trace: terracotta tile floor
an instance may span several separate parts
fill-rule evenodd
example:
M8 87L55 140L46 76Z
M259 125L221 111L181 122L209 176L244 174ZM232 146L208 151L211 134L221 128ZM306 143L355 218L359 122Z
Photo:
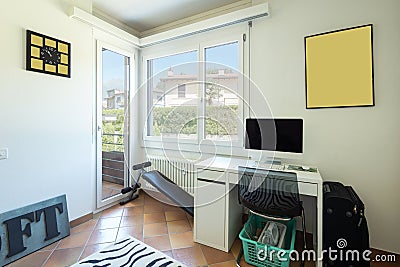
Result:
M119 184L106 181L103 180L102 185L102 199L106 199L112 196L119 194L124 186Z
M180 209L157 201L148 195L142 192L138 199L123 206L117 205L95 215L94 219L71 229L71 235L66 238L25 257L9 265L9 267L37 267L42 266L57 267L68 266L104 248L116 240L128 235L132 236L176 259L189 267L194 266L204 266L215 267L236 266L235 261L241 247L241 242L238 238L233 245L231 251L227 253L193 242L193 218L188 215ZM242 258L241 267L249 266ZM300 263L294 262L290 267L298 267ZM311 262L307 262L306 267L316 266ZM400 267L400 265L394 264L387 267ZM370 264L374 267L379 265Z

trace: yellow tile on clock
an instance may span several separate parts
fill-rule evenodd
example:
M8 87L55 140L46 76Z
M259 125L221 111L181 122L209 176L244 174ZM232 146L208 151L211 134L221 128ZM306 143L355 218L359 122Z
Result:
M51 47L56 48L56 41L46 38L45 41L45 45Z
M61 54L61 57L60 62L63 64L68 64L68 55Z
M58 44L58 51L64 53L68 54L69 50L68 52L68 45L60 42Z
M35 57L40 58L40 48L32 46L31 49L31 56Z
M39 46L43 46L43 38L39 36L35 35L32 34L31 37L31 44L33 44Z
M45 64L45 70L50 72L54 72L55 74L56 70L56 66L47 64Z
M68 66L64 65L58 64L58 72L59 74L68 75Z
M43 61L38 59L32 58L31 59L31 68L39 70L43 70Z

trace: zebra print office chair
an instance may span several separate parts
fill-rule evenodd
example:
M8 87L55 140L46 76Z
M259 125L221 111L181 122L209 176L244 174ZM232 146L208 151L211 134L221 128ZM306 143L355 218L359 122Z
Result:
M250 210L251 213L270 219L284 221L288 221L295 217L302 216L302 221L304 249L306 249L306 235L305 216L302 201L300 201L297 177L296 173L252 168L246 167L239 167L239 185L238 192L239 202ZM241 255L239 254L237 263L240 261Z

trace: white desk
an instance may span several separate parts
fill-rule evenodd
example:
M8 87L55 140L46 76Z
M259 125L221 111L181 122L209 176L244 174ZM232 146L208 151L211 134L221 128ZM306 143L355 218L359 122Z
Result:
M194 238L196 242L206 245L228 252L231 247L241 228L242 207L238 202L238 194L237 190L238 176L238 166L257 167L256 162L249 160L235 159L224 157L216 157L204 161L195 165L197 176L194 197ZM322 251L322 216L323 212L322 205L323 196L322 189L322 179L320 174L311 172L287 170L282 170L296 173L299 186L299 194L316 197L316 222L313 232L315 238L317 255L319 259ZM317 262L317 267L322 266L322 262Z

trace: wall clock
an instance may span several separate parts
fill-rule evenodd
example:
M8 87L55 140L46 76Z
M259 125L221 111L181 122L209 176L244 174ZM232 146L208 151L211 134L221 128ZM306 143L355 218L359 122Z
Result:
M26 43L26 70L44 73L54 75L66 77L70 78L71 74L70 65L71 60L70 55L71 51L71 47L70 43L59 40L42 34L27 30Z

